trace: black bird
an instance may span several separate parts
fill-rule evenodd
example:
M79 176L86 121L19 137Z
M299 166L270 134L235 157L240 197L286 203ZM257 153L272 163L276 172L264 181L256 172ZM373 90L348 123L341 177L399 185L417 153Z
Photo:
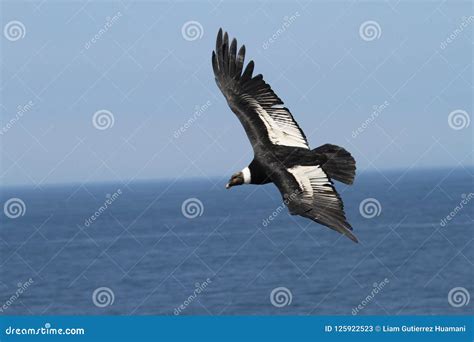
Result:
M244 128L254 150L254 158L247 168L233 174L225 188L243 184L264 184L273 182L281 192L284 202L291 214L303 216L345 235L353 241L358 242L345 216L342 201L333 184L332 179L348 184L352 184L355 176L355 159L343 148L329 143L314 149L310 149L305 135L281 100L264 80L261 74L253 76L254 62L250 61L244 69L245 45L238 50L236 38L229 45L229 36L220 29L217 36L216 49L212 54L212 64L216 82L226 99L231 109L237 116Z

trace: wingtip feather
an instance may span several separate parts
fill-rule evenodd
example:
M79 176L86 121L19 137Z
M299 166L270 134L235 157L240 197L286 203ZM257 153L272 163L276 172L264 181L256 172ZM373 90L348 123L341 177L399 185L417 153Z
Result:
M357 238L352 232L348 231L349 232L345 232L344 235L346 236L354 242L357 243L359 243L359 240Z

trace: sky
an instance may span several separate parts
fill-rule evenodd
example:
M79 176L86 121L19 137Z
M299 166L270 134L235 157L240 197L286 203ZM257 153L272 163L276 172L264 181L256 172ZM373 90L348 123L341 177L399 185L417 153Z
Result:
M218 29L222 27L246 46L247 58L256 61L255 73L261 73L290 110L307 136L312 148L327 143L342 145L354 155L359 170L372 170L468 167L473 166L472 81L472 29L474 22L472 3L459 1L307 2L240 2L214 1L188 2L128 1L72 2L47 0L41 2L1 1L0 71L0 133L1 145L0 184L41 186L48 183L114 181L200 177L227 177L246 166L252 160L252 150L242 127L227 105L214 80L211 65L211 55Z

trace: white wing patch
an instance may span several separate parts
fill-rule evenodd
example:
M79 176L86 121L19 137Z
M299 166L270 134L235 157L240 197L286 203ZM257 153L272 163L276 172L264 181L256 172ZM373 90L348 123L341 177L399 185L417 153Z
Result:
M357 239L351 232L352 228L345 218L342 201L338 195L326 173L322 170L320 166L296 166L286 170L297 180L299 188L301 189L300 200L303 204L305 212L301 215L312 219L319 223L323 224L347 236L356 243Z
M303 192L303 196L308 198L312 198L316 195L320 195L325 192L329 197L333 197L337 202L337 196L333 193L330 180L320 166L295 166L287 170L295 177L300 187Z
M268 111L263 108L255 99L248 95L242 95L242 97L249 102L252 107L254 107L266 127L270 141L276 145L280 145L298 147L309 149L308 143L289 113L284 107L278 106L274 106Z

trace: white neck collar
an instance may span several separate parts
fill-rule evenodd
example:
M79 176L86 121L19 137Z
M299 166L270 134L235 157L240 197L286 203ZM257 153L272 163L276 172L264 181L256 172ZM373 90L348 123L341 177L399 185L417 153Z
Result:
M245 168L241 171L243 175L244 180L244 184L250 184L251 180L251 175L250 171L248 167Z

